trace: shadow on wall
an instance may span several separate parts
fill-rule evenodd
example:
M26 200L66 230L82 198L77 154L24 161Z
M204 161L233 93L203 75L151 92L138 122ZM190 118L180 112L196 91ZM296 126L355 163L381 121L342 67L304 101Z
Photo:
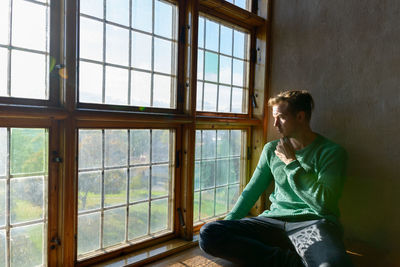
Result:
M373 128L374 121L369 120L368 114L363 114L362 110L358 114L354 112L354 105L348 108L344 105L340 105L332 110L319 111L314 119L318 122L314 129L322 129L320 133L340 144L347 149L349 158L348 163L347 178L340 204L341 220L345 228L345 241L348 249L356 253L353 258L357 266L400 266L400 257L398 253L400 249L400 215L398 205L400 201L400 184L399 173L400 151L394 139L398 134L393 126L382 129ZM386 140L384 136L391 137Z

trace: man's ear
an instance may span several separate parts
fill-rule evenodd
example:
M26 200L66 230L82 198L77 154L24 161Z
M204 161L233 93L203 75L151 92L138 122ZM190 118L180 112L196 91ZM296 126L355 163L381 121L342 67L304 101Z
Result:
M296 117L297 121L302 122L304 122L306 119L305 112L303 111L299 111L296 115Z

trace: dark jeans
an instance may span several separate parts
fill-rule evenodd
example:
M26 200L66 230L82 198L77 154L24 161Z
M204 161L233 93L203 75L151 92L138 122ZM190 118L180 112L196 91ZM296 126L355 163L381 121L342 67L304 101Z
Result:
M200 239L199 244L201 249L207 253L217 257L223 258L243 266L325 266L338 266L342 267L353 266L349 258L346 253L342 240L342 229L334 224L323 219L298 222L287 222L275 219L263 217L256 217L252 218L246 218L239 220L232 220L218 221L205 224L200 231Z

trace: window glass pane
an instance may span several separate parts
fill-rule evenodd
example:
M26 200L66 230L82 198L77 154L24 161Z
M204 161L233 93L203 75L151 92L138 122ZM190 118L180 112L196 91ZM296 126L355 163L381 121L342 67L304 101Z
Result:
M247 0L235 0L235 5L236 5L244 9L246 9Z
M6 223L6 206L5 208L6 202L6 182L4 179L0 179L0 227L3 227ZM0 263L1 265L1 260ZM1 243L0 244L1 247ZM1 259L1 255L0 257ZM0 241L1 242L1 239Z
M107 20L127 26L129 26L129 0L107 0L106 3L106 16Z
M221 85L220 87L219 85L218 98L218 112L230 112L230 108L231 92L231 87Z
M172 74L172 67L171 63L172 59L172 42L157 38L154 38L154 69L155 71L169 74Z
M200 185L201 189L209 188L214 186L215 184L215 161L213 160L208 160L206 161L202 161L201 164L201 170Z
M36 224L22 227L12 228L10 231L10 246L11 266L42 266L46 261L43 256L44 255L43 238L44 233L43 228L44 228L43 224Z
M103 246L106 247L123 242L125 239L125 224L126 212L126 208L116 208L118 209L113 209L105 211L104 214L103 238Z
M47 67L46 60L47 62L46 55L16 50L11 50L11 97L18 97L38 99L47 99Z
M102 0L80 0L80 12L89 15L94 16L99 18L103 18L103 9L104 9Z
M174 162L170 155L175 143L173 131L169 129L80 129L78 133L79 147L78 156L78 259L87 256L89 252L94 255L103 253L103 248L120 244L127 244L133 239L140 237L149 237L151 234L166 230L165 234L172 231L171 223L172 217L172 191ZM84 155L89 158L91 154L96 159L90 160L81 159Z
M204 51L199 49L198 51L198 55L197 62L198 63L197 68L197 76L198 80L202 80L204 79L203 75L204 61Z
M232 68L232 60L230 57L220 56L220 60L219 79L220 83L231 84Z
M129 31L125 29L116 26L108 25L106 27L106 62L125 66L129 66Z
M205 45L206 51L199 47L198 51L197 76L198 83L205 81L212 82L213 85L205 83L204 88L198 87L197 92L196 111L202 111L233 113L247 113L248 87L248 79L247 79L249 64L248 52L249 44L249 34L244 31L237 30L235 26L230 27L204 17L200 17L199 21L205 21L206 36ZM232 93L232 86L241 87L241 91L236 90ZM199 24L199 33L203 26Z
M0 265L2 266L6 266L6 234L4 230L0 230Z
M205 32L206 30L205 43L206 44L205 47L206 49L214 51L218 51L219 45L219 26L217 23L210 20L206 19Z
M214 193L215 189L210 189L212 190L201 191L201 201L200 206L201 204L200 211L200 219L204 219L206 218L213 217L214 215L214 202L215 204Z
M195 172L194 185L194 189L195 191L199 189L200 187L200 181L201 171L200 162L196 162L195 165Z
M105 72L105 104L128 104L128 77L129 71L126 69L118 68L107 66Z
M45 266L47 262L47 203L48 141L48 133L47 129L24 128L0 128L0 144L2 147L0 153L0 158L1 164L5 170L0 176L0 265L5 266Z
M233 62L233 85L239 86L242 87L244 86L244 63L242 60L238 60L234 59Z
M196 148L194 184L194 222L195 224L202 220L225 215L233 206L239 195L239 185L242 169L245 168L244 163L245 156L241 151L245 146L244 139L245 131L241 130L227 130L219 129L217 130L196 130Z
M42 219L44 210L44 177L29 177L27 178L15 178L11 179L10 184L10 200L11 206L10 211L11 219L11 223L18 223Z
M7 129L5 128L0 128L0 180L1 178L1 177L6 175L7 154Z
M221 215L227 213L228 209L227 205L228 197L228 188L226 187L216 188L216 198L215 215Z
M78 216L78 255L80 255L89 252L94 251L100 248L100 212L90 214Z
M198 23L198 47L200 48L204 48L204 18L202 17L200 17Z
M231 209L233 208L239 196L239 185L237 184L235 185L233 185L229 186L229 200L228 198L229 207L227 208Z
M150 232L152 233L167 229L169 224L168 219L169 210L168 199L164 198L166 199L161 199L152 201L151 204L151 209L150 228Z
M218 186L227 184L228 181L230 168L229 167L229 160L224 159L222 160L217 160L216 165L217 163L216 170L217 174L216 175L216 185Z
M202 139L202 131L198 130L196 130L196 136L195 153L195 158L196 160L200 160L201 159L202 149L203 142Z
M203 105L202 107L203 99L203 82L197 82L197 97L196 101L197 101L196 105L199 109L203 110Z
M231 158L229 164L230 164L229 171L230 169L229 178L229 183L234 183L239 182L240 174L240 158Z
M12 45L15 46L37 50L42 51L47 51L47 28L46 30L47 22L47 17L46 15L48 7L26 1L18 0L13 0L13 8L12 12L13 16L12 25Z
M175 106L171 100L171 96L172 80L170 76L160 75L153 75L153 83L154 87L153 96L153 106L167 108Z
M7 71L8 63L8 54L7 49L4 48L0 48L0 96L7 96L7 77L8 69Z
M128 143L128 132L125 130L105 130L105 167L123 166L127 164L127 160L128 156L127 154L128 150L127 151Z
M200 204L199 206L200 196L200 192L195 192L194 195L194 205L193 207L194 221L199 221L200 217L199 219L199 210Z
M137 32L132 32L132 65L134 68L138 68L142 69L151 70L152 48L152 38L150 35Z
M208 131L203 131L202 134L202 159L209 158L214 158L216 153L216 131L214 130L210 130Z
M244 49L246 43L245 40L245 34L242 32L235 30L234 33L234 55L235 57L244 58L245 51L245 47Z
M3 0L1 1L0 2L0 44L4 44L4 45L8 44L8 39L9 19L9 4L10 6L9 0ZM0 263L1 265L1 261Z
M101 204L101 172L97 171L93 172L80 172L78 180L78 207L79 211L83 211L87 210L100 208Z
M143 31L151 32L152 30L152 4L153 0L132 0L132 27Z
M204 79L208 81L212 81L217 82L218 78L218 54L209 52L205 52L205 77Z
M234 132L233 131L225 130L218 130L217 133L217 156L220 157L225 157L229 156L229 138L230 132Z
M160 35L167 38L172 38L172 31L175 23L173 20L174 15L173 17L174 8L172 5L162 1L156 0L155 1L155 28L154 30L155 34Z
M232 112L239 113L240 113L243 111L244 101L244 93L242 89L240 88L233 87L232 92Z
M102 103L102 83L103 69L102 65L98 64L88 63L80 60L79 67L80 76L79 79L79 101L82 102L98 103ZM95 76L98 79L94 79Z
M104 173L104 206L113 206L126 203L127 201L127 194L126 190L127 178L127 171L124 167L124 169L120 169L106 170Z
M149 186L150 170L148 166L145 166L141 167L135 167L130 169L130 186L129 184L130 191L129 195L130 199L129 201L132 202L144 200L148 199L149 195Z
M141 203L129 206L129 227L128 238L130 239L134 239L148 234L148 228L149 222L148 224L149 208L149 204L150 203L146 202L145 203Z
M230 140L230 156L240 156L241 152L242 142L242 132L239 130L233 130L231 131Z
M151 196L152 198L156 198L168 195L169 189L169 184L170 173L168 165L154 165L152 169L152 174L151 185L152 189Z
M226 1L235 5L239 7L247 10L250 11L250 6L251 0L250 2L247 0L226 0Z
M130 160L131 164L145 164L150 162L150 130L131 130L130 133ZM166 144L167 148L164 145L163 149L167 149L168 151L168 143Z
M100 22L82 17L80 17L80 43L79 52L80 58L90 59L98 61L103 61L103 24Z
M31 129L13 128L11 130L10 153L10 174L16 174L47 173L47 132L42 129Z
M103 154L102 147L102 132L99 130L80 130L79 135L79 145L78 149L79 153L79 169L96 168L100 168L102 165L102 157L103 159L102 152Z
M221 33L220 48L220 52L227 55L232 55L232 29L223 25L221 25Z
M215 84L208 83L204 83L204 103L203 110L206 111L216 111L217 107L216 108L217 100L217 85Z
M131 74L131 104L135 106L144 107L149 107L151 106L150 102L151 94L151 74L146 72L140 71L132 71Z
M169 161L169 151L170 137L169 130L153 130L152 133L152 162L164 162Z

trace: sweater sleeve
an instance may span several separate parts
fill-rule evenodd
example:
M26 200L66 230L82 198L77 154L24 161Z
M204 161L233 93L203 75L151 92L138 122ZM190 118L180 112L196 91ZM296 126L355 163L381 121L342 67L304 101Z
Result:
M303 168L298 160L293 161L284 167L284 169L287 175L289 184L295 193L311 208L321 215L332 215L339 216L338 201L341 195L344 183L347 155L344 149L340 147L331 148L320 155L318 162L316 171L307 171Z
M273 177L270 169L267 156L270 145L266 144L261 155L257 166L250 181L245 188L242 193L239 197L235 205L229 214L225 218L225 220L233 220L240 219L246 216L257 200L262 193L264 192L271 182Z

